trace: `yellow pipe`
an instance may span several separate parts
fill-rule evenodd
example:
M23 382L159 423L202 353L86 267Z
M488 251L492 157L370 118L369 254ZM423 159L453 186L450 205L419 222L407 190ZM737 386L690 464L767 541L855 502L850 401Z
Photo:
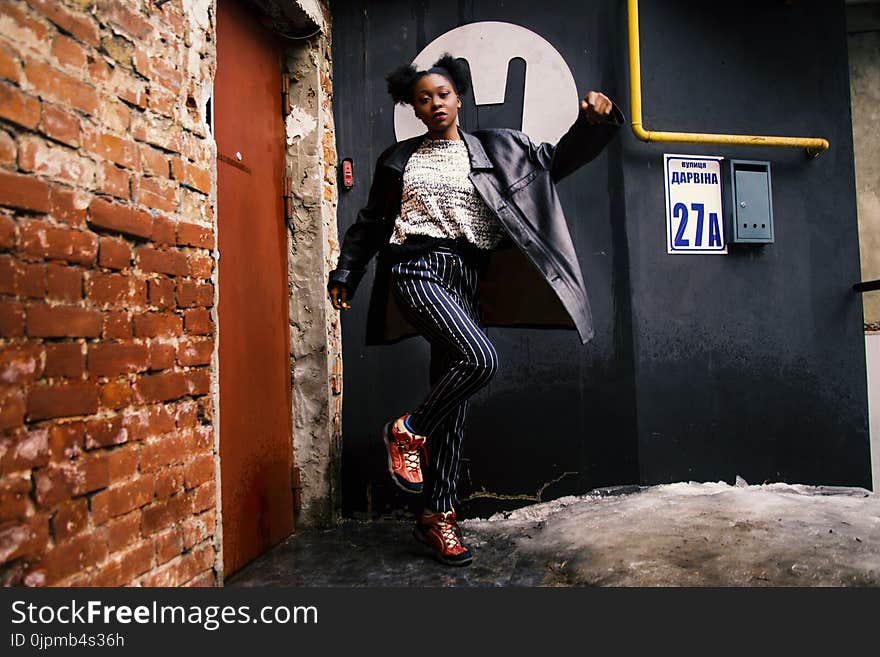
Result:
M635 136L641 140L648 142L699 143L745 145L804 147L808 155L813 158L829 147L829 142L822 138L811 138L717 134L650 131L643 129L641 90L638 0L628 0L628 25L632 129Z

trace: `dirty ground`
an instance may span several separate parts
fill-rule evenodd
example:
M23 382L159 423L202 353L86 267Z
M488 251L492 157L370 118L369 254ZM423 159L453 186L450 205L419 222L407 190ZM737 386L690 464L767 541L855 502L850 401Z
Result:
M738 478L737 484L688 482L654 486L600 489L583 496L562 498L479 519L461 521L465 539L476 555L472 566L454 569L436 563L410 535L410 523L396 521L366 522L346 520L333 530L301 530L226 581L226 586L390 586L485 587L508 586L797 586L880 587L880 495L861 488L776 484L750 485Z

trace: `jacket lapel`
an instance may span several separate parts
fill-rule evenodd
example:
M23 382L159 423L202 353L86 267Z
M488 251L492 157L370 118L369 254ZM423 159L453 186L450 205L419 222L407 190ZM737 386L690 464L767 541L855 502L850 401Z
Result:
M487 156L482 144L479 139L467 132L459 128L459 133L465 142L470 156L471 164L471 169L490 169L495 168Z
M386 158L383 166L390 168L400 173L402 173L407 162L412 154L418 147L423 139L424 135L420 135L399 142L394 146L389 154Z
M410 157L422 142L427 133L398 142L384 161L384 166L402 173ZM472 169L490 169L494 168L485 151L479 139L458 127L458 131L461 137L465 142L469 155Z

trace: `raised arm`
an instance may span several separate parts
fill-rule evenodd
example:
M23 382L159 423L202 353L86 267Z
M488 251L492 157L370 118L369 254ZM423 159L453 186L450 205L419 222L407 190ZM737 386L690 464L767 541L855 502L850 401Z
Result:
M557 182L597 156L614 136L625 121L622 111L606 96L599 91L589 91L581 101L577 118L574 123L555 145L546 142L536 145L529 140L529 157L540 166L549 170L553 181Z

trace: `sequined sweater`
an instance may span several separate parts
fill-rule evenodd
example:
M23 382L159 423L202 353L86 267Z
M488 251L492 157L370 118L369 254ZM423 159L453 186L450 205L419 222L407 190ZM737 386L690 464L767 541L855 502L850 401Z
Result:
M464 240L480 249L493 249L503 239L504 233L497 219L478 194L468 175L471 169L469 155L465 141L426 138L409 159L404 170L400 210L393 227L390 243L400 245L409 237Z

